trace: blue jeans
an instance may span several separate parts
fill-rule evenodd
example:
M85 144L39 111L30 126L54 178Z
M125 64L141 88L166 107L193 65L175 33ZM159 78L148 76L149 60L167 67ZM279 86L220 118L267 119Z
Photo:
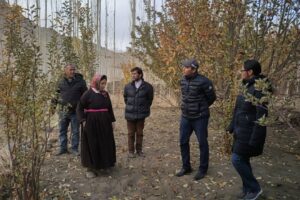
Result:
M233 153L232 156L232 163L236 170L239 174L242 180L243 186L243 191L244 193L251 192L259 192L261 189L259 184L253 174L252 169L250 162L250 157L248 156L242 156L235 153Z
M65 151L67 150L68 136L67 138L68 127L71 121L71 126L72 150L78 151L79 141L79 124L77 118L76 113L70 113L60 112L59 115L59 131L60 149L61 151Z
M203 173L206 173L208 169L209 159L209 147L207 139L208 133L208 123L209 117L193 119L189 119L182 117L181 116L180 129L180 145L182 161L183 165L182 167L185 169L189 169L191 168L190 161L190 148L189 144L190 136L194 130L199 143L200 155L200 162L199 171Z

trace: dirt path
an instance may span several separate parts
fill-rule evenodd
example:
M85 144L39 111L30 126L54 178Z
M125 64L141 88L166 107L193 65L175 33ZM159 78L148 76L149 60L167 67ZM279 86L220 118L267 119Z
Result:
M56 145L47 155L46 161L42 171L42 184L45 188L45 199L72 199L76 200L87 199L99 200L112 199L145 199L149 200L160 199L223 199L232 200L241 188L241 182L238 175L232 166L230 160L223 158L217 154L218 145L215 141L222 136L217 131L210 129L209 135L210 149L210 165L207 177L200 181L193 181L193 176L196 172L180 178L174 176L175 171L179 169L181 164L178 140L178 124L180 113L177 108L154 108L151 116L146 122L144 141L145 158L139 158L127 159L127 131L122 109L115 109L117 121L115 136L117 147L117 163L110 173L101 175L93 179L86 179L85 174L85 169L81 167L79 158L69 154L58 157L53 154L58 150ZM262 199L300 199L300 148L297 134L281 127L269 128L267 143L264 155L252 160L255 175L259 180L264 191ZM196 170L199 163L198 158L199 153L195 135L191 139L191 157L192 165Z

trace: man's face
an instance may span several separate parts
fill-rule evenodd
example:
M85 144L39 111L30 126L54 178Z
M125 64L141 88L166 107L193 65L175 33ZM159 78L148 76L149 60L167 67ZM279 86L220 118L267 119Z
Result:
M69 65L65 67L65 74L67 78L73 78L75 75L75 70L76 70L74 66Z
M241 77L243 80L247 80L251 78L253 75L253 71L252 70L248 70L242 69L241 72Z
M139 74L137 71L133 71L132 73L131 71L131 75L132 81L137 81L141 79L142 75L143 74Z
M182 72L184 76L188 76L194 74L196 70L195 68L188 66L189 67L185 66L184 66L182 70Z

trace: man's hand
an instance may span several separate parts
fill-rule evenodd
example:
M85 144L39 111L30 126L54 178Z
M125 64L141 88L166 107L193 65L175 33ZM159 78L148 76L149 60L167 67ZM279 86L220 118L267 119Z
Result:
M49 111L51 115L54 115L56 111L57 110L53 107L51 107Z
M84 121L81 122L82 126L85 127L86 123L85 119Z
M225 130L226 132L232 134L233 132L233 128L229 125Z

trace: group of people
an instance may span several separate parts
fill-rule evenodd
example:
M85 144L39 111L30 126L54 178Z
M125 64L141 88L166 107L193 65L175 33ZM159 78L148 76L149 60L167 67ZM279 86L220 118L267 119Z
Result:
M67 133L70 122L71 124L71 145L72 153L77 156L81 155L81 162L83 166L87 168L86 177L91 178L97 176L101 169L108 169L114 166L116 162L116 148L114 136L115 118L112 105L109 94L105 89L107 82L107 76L103 75L95 74L91 81L89 89L87 87L82 75L76 72L76 66L72 64L67 64L64 69L64 75L58 83L55 96L52 100L52 112L54 113L58 105L59 115L59 135L60 147L59 151L56 155L60 155L69 153L67 146L68 140ZM133 158L137 156L145 157L142 149L143 139L143 132L145 119L150 115L150 108L152 104L154 94L152 85L143 80L143 72L140 67L131 68L132 82L126 85L124 89L124 100L126 105L125 112L125 117L127 121L128 135L128 144L129 158ZM79 137L81 139L80 152L79 151ZM78 136L81 132L81 137Z
M105 89L107 82L107 76L95 74L88 89L82 75L76 73L76 66L72 64L66 64L64 71L64 77L59 81L55 97L52 102L53 110L59 105L59 133L60 149L57 155L68 153L67 145L68 141L67 132L70 121L71 123L72 153L81 157L81 164L88 169L86 175L89 178L96 177L99 171L113 167L116 162L116 148L114 136L115 118L109 94ZM216 99L215 90L211 80L199 73L199 65L196 59L188 59L181 62L183 77L180 82L181 90L181 112L179 140L182 162L182 167L175 175L179 177L192 173L192 168L190 162L190 149L189 142L191 134L195 132L199 144L200 156L199 167L193 180L200 180L206 176L209 164L208 125L210 114L209 108ZM262 154L266 136L266 127L257 123L257 119L267 115L267 101L257 105L248 101L244 93L240 93L237 98L232 120L226 131L233 133L232 160L233 165L241 177L243 184L243 188L238 198L243 199L257 199L263 191L253 174L249 158ZM144 80L142 68L136 67L131 70L132 81L124 87L125 116L128 133L128 157L133 158L137 156L144 157L143 146L143 132L145 119L149 116L154 94L152 85ZM265 78L261 73L261 64L257 61L252 59L244 62L241 72L242 84L246 89L247 93L252 95L260 100L264 94L254 87L256 80ZM79 131L81 135L81 141L79 153Z

